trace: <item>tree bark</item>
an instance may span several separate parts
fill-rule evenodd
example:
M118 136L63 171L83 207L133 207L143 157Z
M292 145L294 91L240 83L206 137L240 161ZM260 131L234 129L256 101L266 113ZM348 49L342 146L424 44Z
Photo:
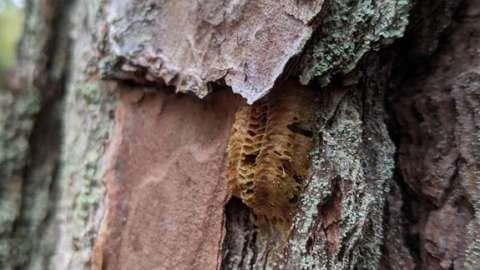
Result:
M376 1L327 0L323 1L220 1L140 1L126 0L88 1L41 0L27 2L23 37L19 44L19 62L0 90L0 269L403 269L477 269L480 262L480 44L480 5L476 0ZM226 182L227 142L237 109L278 93L289 81L305 85L317 93L309 174L302 192L287 237L258 227L250 208L228 191Z

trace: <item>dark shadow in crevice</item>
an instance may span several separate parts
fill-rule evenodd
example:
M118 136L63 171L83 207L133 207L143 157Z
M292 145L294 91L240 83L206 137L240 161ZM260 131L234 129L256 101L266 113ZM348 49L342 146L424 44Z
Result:
M251 209L244 205L240 199L232 197L226 205L225 208L225 238L223 242L222 253L222 263L220 269L224 270L233 269L254 269L257 258L256 242L257 232L252 216Z

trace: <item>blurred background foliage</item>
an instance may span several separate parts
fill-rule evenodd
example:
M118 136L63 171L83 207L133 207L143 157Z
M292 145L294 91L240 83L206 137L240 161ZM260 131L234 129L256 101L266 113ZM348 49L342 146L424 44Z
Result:
M16 56L16 45L22 31L23 19L23 12L24 0L0 0L0 73L2 73L7 69L15 64Z

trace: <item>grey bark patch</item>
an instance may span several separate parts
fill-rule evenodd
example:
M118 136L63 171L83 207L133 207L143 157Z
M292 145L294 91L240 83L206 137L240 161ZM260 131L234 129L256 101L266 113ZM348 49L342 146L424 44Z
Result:
M175 87L177 92L192 92L201 98L209 93L208 84L222 80L236 92L252 103L265 95L273 86L276 80L282 73L289 59L301 52L314 30L308 24L320 11L323 1L291 1L283 2L271 0L254 1L238 0L233 1L207 0L193 2L188 0L174 1L146 1L142 4L132 0L121 0L106 2L103 16L107 29L102 36L103 51L102 72L108 77L115 79L130 79L143 82L161 82Z

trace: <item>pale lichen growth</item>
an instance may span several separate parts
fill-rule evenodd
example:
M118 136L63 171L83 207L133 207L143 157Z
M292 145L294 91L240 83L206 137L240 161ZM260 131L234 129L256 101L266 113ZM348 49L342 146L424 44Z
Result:
M466 239L471 239L471 243L467 248L465 254L465 269L472 270L476 268L480 262L480 238L478 234L480 230L480 215L477 213L480 213L480 202L478 202L474 205L474 209L476 214L472 220L467 227L467 235ZM480 175L477 175L477 179L480 179Z
M24 167L27 163L29 152L29 140L34 124L34 117L40 108L40 98L37 91L27 90L23 93L2 89L0 92L0 190L0 265L8 266L13 257L11 254L13 250L29 250L29 244L12 238L13 226L20 213L21 201L21 194L23 171Z
M16 170L23 164L28 150L28 137L33 127L33 116L37 113L40 108L40 99L36 91L31 91L25 95L19 95L7 90L0 90L0 107L2 112L0 115L0 165L2 169L2 174L9 174Z
M65 239L61 239L67 246L71 246L74 257L73 264L78 265L89 265L92 255L93 242L99 225L98 212L104 196L104 188L101 181L105 163L105 147L113 126L112 114L116 97L111 92L107 91L105 83L78 80L73 84L66 98L66 105L69 109L65 115L64 142L62 157L62 166L60 172L60 180L63 197L63 204L72 211L59 214L73 221L69 223L69 233Z
M302 269L377 269L381 255L381 248L383 236L383 214L384 198L388 190L388 184L392 176L394 167L393 154L393 145L390 141L385 127L380 120L373 117L373 113L366 113L358 104L357 94L349 93L339 105L335 115L328 121L320 122L318 142L312 151L312 162L311 177L301 200L301 206L294 220L293 231L285 256L289 256L287 266ZM323 216L326 212L338 214L338 220L330 224L327 216ZM331 199L340 196L339 209L332 208ZM382 109L382 103L377 99L375 109ZM331 230L332 226L338 229L338 234ZM320 119L329 119L328 115L323 115ZM327 114L330 109L324 108L323 113Z
M409 0L379 1L368 0L368 1L337 0L325 2L324 6L327 10L327 15L322 21L320 28L320 33L315 42L308 52L305 59L306 65L301 77L301 82L306 84L316 76L325 84L329 81L331 76L338 73L347 73L353 69L357 63L368 51L376 50L402 36L408 23L408 16L411 5Z
M459 178L462 179L461 183L466 193L468 202L470 203L473 209L473 215L467 226L465 257L465 270L476 269L480 263L480 160L480 123L480 108L479 110L480 98L479 92L480 86L480 73L476 72L467 72L458 77L458 84L454 86L453 95L457 98L455 99L456 109L458 114L457 118L456 135L459 141L461 155L466 160L459 165Z

